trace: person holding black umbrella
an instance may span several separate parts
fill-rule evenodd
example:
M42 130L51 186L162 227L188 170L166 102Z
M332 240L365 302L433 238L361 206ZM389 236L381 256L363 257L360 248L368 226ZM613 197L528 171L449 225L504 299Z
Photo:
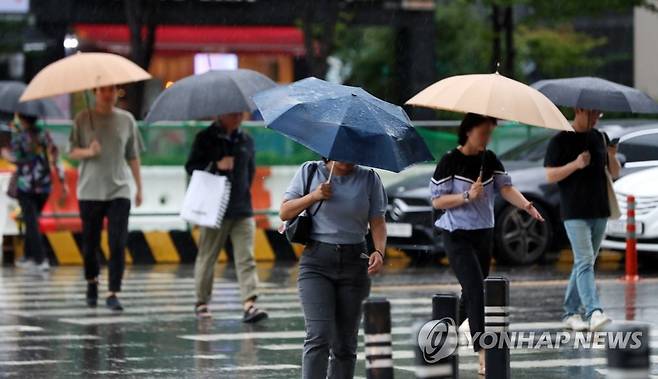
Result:
M611 321L603 312L599 300L595 279L594 266L611 212L608 189L608 172L614 178L619 176L621 166L616 157L616 145L611 142L606 134L595 129L596 124L601 115L600 111L580 108L576 108L573 125L575 132L559 132L549 143L544 161L548 182L557 183L559 188L561 213L574 257L574 263L564 299L564 322L567 327L574 330L599 330Z
M232 243L235 263L244 313L242 322L255 323L268 317L267 313L256 307L258 280L253 252L255 231L255 224L250 190L255 174L255 159L254 144L252 138L240 129L244 113L237 112L219 115L210 126L197 134L185 167L189 176L196 170L208 170L213 173L228 176L231 183L231 192L224 219L220 228L201 227L199 246L194 269L196 296L195 314L202 319L211 317L209 305L212 293L214 270L219 253L230 236Z

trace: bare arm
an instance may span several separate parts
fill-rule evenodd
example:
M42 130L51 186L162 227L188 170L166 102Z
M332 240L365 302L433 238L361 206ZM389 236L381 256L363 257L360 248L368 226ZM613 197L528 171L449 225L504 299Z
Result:
M378 216L369 220L370 228L373 241L375 249L381 252L384 254L386 247L387 233L385 220L384 216Z
M510 186L505 186L500 189L500 193L503 198L510 203L516 207L524 210L533 218L542 222L545 220L542 216L533 205L532 202L528 201L523 194L518 191L514 186L508 185Z
M561 181L565 179L578 170L578 168L573 161L563 166L557 167L546 167L546 178L549 183L556 183Z
M293 219L317 202L331 198L332 193L331 184L329 183L321 183L315 190L300 198L287 200L282 203L279 214L282 221L288 221Z
M501 196L508 202L518 208L523 209L527 209L525 208L532 203L526 199L515 187L507 185L501 188L500 191Z
M608 155L608 169L613 179L619 178L621 171L621 165L619 161L616 156L617 152L617 146L610 146L607 151Z
M460 194L449 194L443 195L432 200L432 204L435 209L442 209L444 210L458 207L465 204L464 194L458 193Z
M128 164L132 173L135 183L137 191L135 198L135 205L138 207L142 204L142 182L140 164L141 163L139 158L128 160Z
M293 219L303 212L303 211L311 206L318 201L313 197L313 192L300 198L287 200L282 203L279 214L282 221L288 221Z
M70 158L76 160L82 160L91 159L95 157L100 154L101 150L101 146L98 141L94 140L89 146L85 148L81 147L74 147L70 149L69 156Z
M459 193L457 194L448 194L442 195L432 200L432 204L434 208L444 210L458 207L463 205L467 203L463 193ZM470 201L475 200L484 195L484 188L480 177L478 177L476 181L472 185L468 192L468 200Z
M372 252L369 259L368 270L369 275L375 274L380 272L383 266L383 261L386 247L387 233L385 220L385 216L378 216L370 219L369 221L371 234L373 241L374 247L377 252Z
M91 158L93 155L90 150L89 148L74 148L69 152L69 156L71 159L78 160L83 160Z

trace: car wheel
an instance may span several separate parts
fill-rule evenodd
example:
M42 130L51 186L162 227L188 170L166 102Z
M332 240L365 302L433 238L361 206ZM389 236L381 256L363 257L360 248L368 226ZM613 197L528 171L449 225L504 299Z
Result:
M494 232L496 252L496 258L500 261L506 263L519 265L532 263L541 258L548 249L551 243L553 233L553 229L549 219L542 223L529 216L525 211L512 206L506 206L499 214L497 218ZM535 204L536 209L544 216L548 214L542 206Z

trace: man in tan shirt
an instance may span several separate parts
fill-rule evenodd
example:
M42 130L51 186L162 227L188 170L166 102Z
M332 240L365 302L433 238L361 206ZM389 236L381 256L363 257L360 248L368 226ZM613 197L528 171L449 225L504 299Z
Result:
M86 297L87 305L94 308L97 304L98 294L99 261L101 234L104 218L108 219L108 237L110 256L108 263L109 273L109 293L106 299L107 308L118 311L123 309L116 295L121 289L125 263L125 251L128 235L128 222L131 205L130 175L136 184L135 205L139 207L142 201L142 187L140 169L140 138L136 123L131 114L115 107L117 99L117 86L108 86L95 89L95 108L80 112L75 119L70 138L71 149L69 157L80 161L77 191L83 230L83 248L85 276L88 283Z

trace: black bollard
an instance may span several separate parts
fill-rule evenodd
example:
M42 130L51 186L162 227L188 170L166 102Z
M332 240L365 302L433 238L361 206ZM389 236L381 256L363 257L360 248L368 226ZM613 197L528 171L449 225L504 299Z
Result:
M483 339L481 339L481 344L486 348L485 353L485 377L488 379L509 379L511 376L509 347L504 341L509 328L509 283L506 278L498 276L488 276L484 282L485 308L485 334Z
M454 325L454 329L457 336L457 346L458 344L458 331L459 325L457 324L459 319L458 311L459 307L459 297L453 293L445 293L441 294L435 294L432 298L432 320L436 320L449 319L453 321ZM455 379L459 377L459 365L458 352L456 349L454 353L436 363L436 365L447 364L451 366L451 372L445 376L441 376L441 378L451 378Z
M371 379L393 379L393 373L392 344L391 327L390 304L385 298L368 298L363 302L364 318L365 363L366 369L366 378Z
M607 376L608 379L648 379L650 372L650 328L646 325L629 325L617 327L608 332L606 355L608 363ZM615 336L617 343L616 345L611 342L612 338L612 333L622 333L619 335ZM626 340L626 343L618 342Z
M458 299L456 295L449 293L447 294L437 294L432 297L432 320L426 323L417 323L412 329L412 339L414 343L415 359L415 377L426 379L453 379L458 377L458 362L457 358L458 336L456 323L458 307Z

